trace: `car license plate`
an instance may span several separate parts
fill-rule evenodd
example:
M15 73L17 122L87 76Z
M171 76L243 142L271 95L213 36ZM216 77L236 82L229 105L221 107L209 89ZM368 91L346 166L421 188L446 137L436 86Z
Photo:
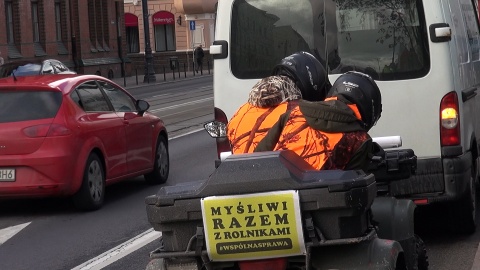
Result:
M251 260L257 259L301 255L305 254L305 243L303 238L302 223L298 191L280 191L263 193L241 195L205 197L201 201L203 221L205 230L207 250L209 256L212 261Z
M11 182L15 181L15 169L11 168L13 169L0 169L0 182Z

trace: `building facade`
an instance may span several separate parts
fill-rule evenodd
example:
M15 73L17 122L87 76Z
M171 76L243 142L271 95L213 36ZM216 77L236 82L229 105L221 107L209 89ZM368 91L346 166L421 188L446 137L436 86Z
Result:
M0 6L0 55L5 63L17 60L42 59L57 59L63 62L72 69L83 74L98 74L110 78L119 77L126 72L131 74L131 65L128 60L126 48L124 20L124 1L106 0L1 0Z
M154 73L161 73L170 68L170 58L176 58L181 67L190 69L193 61L193 49L202 43L206 55L204 65L212 65L208 50L214 39L216 0L145 0L148 4L148 14L143 13L142 0L0 0L0 25L0 58L5 62L20 60L57 59L63 62L70 68L81 74L96 74L110 78L140 74L144 74L145 60L144 16L149 24L149 41L153 56Z
M149 42L153 56L153 64L155 73L161 73L165 70L170 70L170 59L177 59L181 70L185 69L191 70L193 62L193 49L201 44L204 48L205 56L204 69L213 64L207 50L214 40L216 0L147 0L148 14L143 14L142 0L125 0L124 3L126 39L127 53L129 61L131 61L132 69L139 74L143 74L145 65L145 44L144 19L147 20L149 32Z

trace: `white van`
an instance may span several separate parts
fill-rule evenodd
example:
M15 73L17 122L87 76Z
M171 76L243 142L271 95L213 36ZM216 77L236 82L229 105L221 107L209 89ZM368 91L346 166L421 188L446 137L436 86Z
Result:
M407 180L394 182L390 187L395 196L411 198L419 205L443 203L447 206L452 228L459 232L472 233L475 229L475 181L478 177L479 166L478 157L480 141L480 96L476 95L480 82L480 42L477 0L403 0L397 1L346 0L218 0L215 43L209 49L214 58L214 101L216 122L225 124L241 104L245 103L250 89L260 78L270 75L273 67L284 57L300 50L311 52L324 63L328 63L329 76L331 83L342 73L352 69L370 74L376 80L382 92L383 110L381 119L371 131L372 137L398 135L402 138L403 147L413 149L418 157L417 175ZM229 151L229 144L219 129L218 152Z

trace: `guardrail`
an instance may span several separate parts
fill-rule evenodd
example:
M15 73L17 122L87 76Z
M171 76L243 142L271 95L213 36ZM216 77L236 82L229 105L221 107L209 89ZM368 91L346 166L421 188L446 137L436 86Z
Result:
M195 65L193 62L191 65L191 70L188 70L186 62L180 62L176 61L173 65L171 61L169 65L162 65L160 69L163 73L157 73L154 75L159 75L163 74L163 81L167 81L167 77L173 80L180 79L183 74L183 78L187 78L187 76L195 77L196 76L203 75L204 71L211 75L211 68L210 61L208 61L203 65L199 67L198 74L195 70ZM138 71L139 69L135 67L135 84L138 85L139 81L138 77L139 75ZM128 86L127 85L127 81L124 75L124 87ZM145 83L150 83L149 77L147 75L147 82ZM204 69L206 63L206 71ZM141 76L144 74L140 74Z

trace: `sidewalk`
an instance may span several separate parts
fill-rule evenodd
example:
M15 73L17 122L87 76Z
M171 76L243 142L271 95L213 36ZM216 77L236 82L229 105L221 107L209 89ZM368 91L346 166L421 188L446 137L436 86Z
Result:
M201 77L209 76L213 76L213 69L208 70L203 70L203 72L195 73L191 71L180 71L179 73L177 69L174 74L171 70L165 71L165 74L161 73L159 74L155 74L155 78L156 78L155 82L144 82L144 75L142 74L135 75L128 77L113 78L112 81L123 87L128 90L129 89L148 86L150 84L154 85L156 84L169 83L182 80L188 80Z

